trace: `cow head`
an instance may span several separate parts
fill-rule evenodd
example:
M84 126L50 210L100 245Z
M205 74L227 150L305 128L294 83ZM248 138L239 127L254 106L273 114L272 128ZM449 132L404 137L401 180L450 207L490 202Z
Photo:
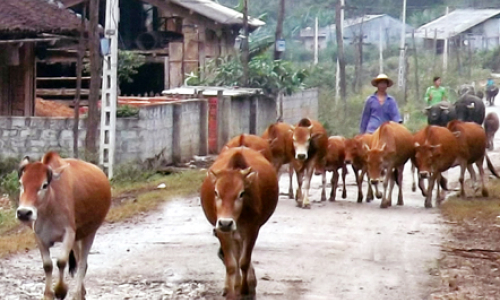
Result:
M54 170L49 166L40 162L30 162L29 157L25 157L20 164L18 173L19 179L20 189L19 206L17 210L17 219L23 222L34 224L37 218L39 210L42 210L47 207L51 184L54 180L58 180L64 169L67 165L62 166Z
M449 116L451 107L446 103L439 103L432 106L430 106L425 109L425 113L427 116L429 125L435 125L444 126L450 118Z
M363 146L367 152L368 175L372 183L376 184L380 181L382 181L382 178L385 174L388 164L386 157L389 153L388 154L387 144L384 143L383 145L377 148L371 148L367 145L363 143Z
M426 142L422 146L417 142L415 145L415 155L416 165L419 171L419 176L422 178L428 178L434 170L434 166L439 158L441 157L441 145L431 145Z
M208 175L213 182L217 218L215 230L222 232L234 232L237 228L237 222L245 204L245 198L247 202L251 196L250 188L257 177L257 173L249 167L245 169L227 169L216 172L217 171L209 170Z
M309 149L310 144L313 137L312 132L313 125L311 123L308 127L302 126L298 126L296 127L292 126L293 136L292 135L293 140L293 144L295 151L295 158L298 160L304 161L308 159Z
M354 161L359 158L366 159L367 154L367 150L366 149L363 145L363 141L359 138L355 137L354 138L345 140L345 162L350 165Z

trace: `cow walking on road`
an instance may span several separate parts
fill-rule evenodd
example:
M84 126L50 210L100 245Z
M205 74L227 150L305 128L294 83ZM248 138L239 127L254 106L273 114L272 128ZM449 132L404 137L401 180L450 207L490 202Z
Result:
M64 299L69 289L64 282L64 269L69 263L69 271L72 275L77 271L77 287L75 299L84 300L86 292L84 286L84 279L87 269L87 258L94 240L96 232L104 220L111 204L111 187L106 175L95 165L77 159L62 159L57 153L49 152L42 158L41 162L31 162L27 156L21 163L19 171L20 193L19 206L17 210L17 218L23 223L34 229L36 242L41 253L45 275L45 283L44 300L51 300L55 297L59 299ZM59 281L52 291L52 276L53 266L50 254L50 248L57 242L61 242L63 246L63 251L57 262L59 273Z

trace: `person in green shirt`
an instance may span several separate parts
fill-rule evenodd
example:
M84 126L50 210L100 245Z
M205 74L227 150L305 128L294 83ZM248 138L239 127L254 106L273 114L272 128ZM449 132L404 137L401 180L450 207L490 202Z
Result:
M446 88L440 86L441 84L441 78L439 77L434 77L433 81L434 85L427 88L425 95L425 100L427 105L431 106L440 102L448 99L448 94Z

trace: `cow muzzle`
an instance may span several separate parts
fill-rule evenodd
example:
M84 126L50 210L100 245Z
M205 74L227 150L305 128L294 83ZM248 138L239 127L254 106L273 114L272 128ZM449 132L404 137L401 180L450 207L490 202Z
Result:
M376 185L380 182L379 181L378 179L372 179L370 180L371 184Z
M219 218L217 221L216 226L216 230L223 232L229 232L234 231L237 229L236 226L236 222L231 218Z
M299 153L296 155L296 159L303 161L307 159L307 154L303 153Z
M22 206L18 208L16 212L17 219L23 222L31 222L36 220L37 216L37 214L36 209L28 207L22 207Z
M425 179L427 179L429 176L430 175L429 172L425 171L421 171L423 172L419 172L420 178Z
M347 164L352 164L352 160L350 159L346 159L343 161Z

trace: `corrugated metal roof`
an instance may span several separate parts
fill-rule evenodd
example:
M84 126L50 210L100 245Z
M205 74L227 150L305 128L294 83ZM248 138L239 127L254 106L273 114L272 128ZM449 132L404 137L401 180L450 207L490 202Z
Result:
M243 14L233 9L226 7L215 2L210 0L168 0L171 2L204 16L222 24L233 25L243 25ZM257 27L265 25L266 23L256 18L249 17L248 23L250 27Z
M464 32L469 29L495 16L500 14L500 9L480 9L476 10L472 9L458 9L418 28L415 33L415 37L425 38L427 33L427 38L434 38L435 31L437 39L447 39Z
M202 86L183 86L180 87L162 91L162 95L195 95L199 91L204 91L201 93L205 96L217 96L218 91L222 90L224 96L238 96L259 94L262 93L262 89L256 88L224 87Z
M346 19L344 22L344 27L347 27L363 23L365 23L374 19L384 16L383 14L379 15L365 15L361 17L352 18L350 19Z

